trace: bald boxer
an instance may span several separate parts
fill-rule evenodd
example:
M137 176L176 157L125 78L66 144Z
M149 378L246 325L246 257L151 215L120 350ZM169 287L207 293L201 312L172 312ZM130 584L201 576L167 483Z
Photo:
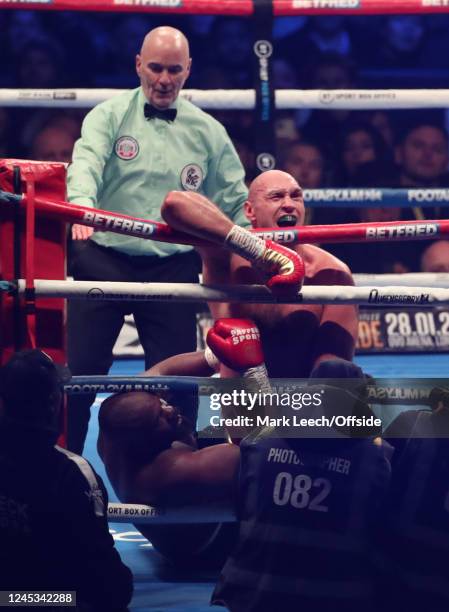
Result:
M273 377L307 377L321 361L338 358L352 360L357 332L357 308L352 305L312 305L210 304L213 317L248 317L255 321L260 331L269 375ZM205 284L259 284L266 281L266 271L260 264L261 242L266 242L237 226L209 200L197 193L176 191L168 194L162 208L162 217L174 228L208 240L221 248L199 248L203 261L203 276ZM291 175L274 169L260 175L251 183L248 199L244 205L245 214L253 227L286 227L303 224L305 212L302 189ZM304 285L354 285L350 271L345 264L319 247L311 245L297 245L291 248L302 260L304 267ZM282 276L285 283L282 289L294 291L298 279L294 272L289 276L278 271L277 279Z

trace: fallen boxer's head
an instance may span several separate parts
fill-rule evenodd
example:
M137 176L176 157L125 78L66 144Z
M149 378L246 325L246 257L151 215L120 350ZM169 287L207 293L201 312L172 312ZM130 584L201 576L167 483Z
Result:
M99 426L104 442L126 453L130 458L152 460L163 451L170 448L173 442L177 441L189 444L193 443L193 428L191 423L181 415L178 409L170 405L157 395L146 392L135 391L111 395L102 403L99 414Z

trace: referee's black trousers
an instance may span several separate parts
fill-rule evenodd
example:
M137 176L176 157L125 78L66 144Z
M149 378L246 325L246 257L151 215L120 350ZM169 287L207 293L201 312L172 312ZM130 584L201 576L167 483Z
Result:
M144 350L146 369L169 356L196 350L196 305L164 302L80 300L68 300L68 364L73 375L106 375L113 362L113 348L127 314L133 314L140 341ZM89 239L78 252L72 263L72 272L75 280L139 282L198 282L199 258L194 251L163 258L148 256L130 256L97 244ZM96 396L92 394L68 397L68 449L78 454L82 453L90 416L90 407Z

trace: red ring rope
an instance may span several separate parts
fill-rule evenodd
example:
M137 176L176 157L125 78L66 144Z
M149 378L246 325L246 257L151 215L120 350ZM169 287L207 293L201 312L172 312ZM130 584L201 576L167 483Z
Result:
M52 2L36 2L20 0L0 0L0 9L49 10L63 10L119 12L162 13L166 15L175 14L193 14L247 16L253 15L254 9L252 0L93 0L89 2L80 2L80 0L52 0ZM444 0L303 0L273 0L273 12L275 16L314 15L360 15L449 13L449 7Z
M401 221L341 224L330 225L303 226L280 228L258 228L251 230L261 236L284 244L358 242L421 240L432 239L449 235L449 220L415 220L413 221ZM75 205L62 201L54 201L40 197L35 197L35 210L51 218L93 227L98 230L109 231L157 241L198 246L208 244L188 234L176 231L164 223L115 213L109 211ZM11 202L18 199L23 207L27 201L27 195L17 196L3 192Z

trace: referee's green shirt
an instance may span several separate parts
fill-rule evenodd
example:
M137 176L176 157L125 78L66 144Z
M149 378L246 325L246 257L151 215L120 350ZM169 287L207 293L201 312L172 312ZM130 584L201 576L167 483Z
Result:
M244 183L244 171L233 145L223 126L208 114L186 100L179 98L172 106L177 108L177 116L173 122L158 118L147 120L144 116L144 106L147 101L140 86L101 103L88 113L83 123L81 139L75 145L72 163L69 167L67 180L69 202L158 221L161 221L160 208L165 196L170 190L192 190L203 194L215 203L238 224L248 226L243 212L243 204L247 197L247 189ZM93 238L97 243L133 255L149 255L166 256L190 250L189 246L163 243L107 232L94 232Z

